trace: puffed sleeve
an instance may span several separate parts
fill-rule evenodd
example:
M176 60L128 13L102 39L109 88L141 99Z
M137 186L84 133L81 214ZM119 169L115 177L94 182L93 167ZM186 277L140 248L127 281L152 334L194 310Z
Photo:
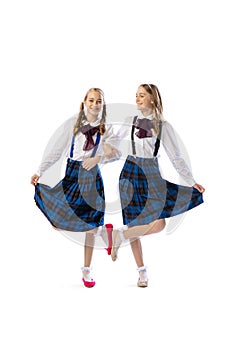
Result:
M124 139L130 139L131 135L131 131L134 117L130 116L127 116L124 120L124 121L118 130L116 135L119 142Z
M106 126L106 130L103 136L102 142L108 144L109 144L115 147L118 145L119 140L117 135L114 131L113 125L109 124L107 125Z
M54 133L48 143L48 144L45 149L42 159L41 163L36 173L40 176L51 166L57 162L67 151L71 143L73 133L73 129L76 117L77 116L73 116L63 123Z
M173 128L170 123L169 124L166 120L164 123L163 121L161 140L164 148L172 164L178 173L182 178L189 186L193 186L196 182L194 179L190 169L187 164L185 160L184 152L182 151L177 139L177 137Z

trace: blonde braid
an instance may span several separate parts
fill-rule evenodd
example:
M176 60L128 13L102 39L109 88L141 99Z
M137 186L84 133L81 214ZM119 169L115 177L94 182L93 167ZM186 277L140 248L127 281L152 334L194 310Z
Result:
M105 133L106 129L105 125L106 121L106 106L104 102L102 113L102 116L100 122L100 135L103 135Z
M85 118L84 109L84 102L81 102L80 106L80 110L78 116L78 117L74 126L74 128L73 132L74 136L78 133L80 127L83 119L84 116Z

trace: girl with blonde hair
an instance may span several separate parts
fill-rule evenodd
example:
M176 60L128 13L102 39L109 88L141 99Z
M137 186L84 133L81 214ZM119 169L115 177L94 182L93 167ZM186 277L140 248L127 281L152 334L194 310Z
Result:
M106 125L106 108L103 91L98 88L91 88L87 92L81 104L79 114L69 119L59 128L59 132L55 133L55 139L48 149L45 153L39 168L37 172L31 177L31 182L35 187L35 200L36 204L55 229L68 231L85 233L84 256L84 266L82 267L83 277L82 279L85 287L92 287L96 284L91 275L91 264L96 234L100 234L108 246L108 238L112 227L111 223L104 226L105 199L103 182L98 163L104 159L104 154L103 145L107 144L111 145L111 152L109 147L108 159L114 158L118 152L114 153L114 146L115 137L111 126ZM39 183L39 179L45 172L49 168L54 164L65 154L67 158L67 163L64 177L56 186L52 187ZM110 246L107 247L109 253Z
M124 165L120 175L119 185L123 222L124 226L118 230L113 230L113 244L111 252L111 257L114 262L117 258L118 250L121 244L129 240L136 263L139 274L139 278L137 283L139 287L147 287L148 283L147 271L144 264L140 237L159 232L165 227L165 219L177 215L181 214L197 206L203 202L202 194L205 189L195 181L179 147L174 130L171 124L164 120L162 99L159 90L155 84L142 84L137 88L136 99L137 108L139 112L137 116L127 118L118 133L119 140L126 139L130 141L130 148ZM159 167L158 158L157 156L161 142L170 160L178 173L187 185L175 184L161 177Z

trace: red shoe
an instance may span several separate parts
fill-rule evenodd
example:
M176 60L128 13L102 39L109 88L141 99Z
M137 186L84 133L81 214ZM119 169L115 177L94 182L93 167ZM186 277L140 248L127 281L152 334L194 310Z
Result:
M83 281L85 287L90 288L94 287L96 283L95 282L91 277L90 273L91 269L90 267L82 267L83 275L82 281ZM86 281L84 278L84 277L87 279Z
M107 232L108 240L108 247L104 249L108 250L107 251L107 254L110 255L111 255L112 245L112 236L113 226L110 222L109 224L106 224L105 227Z
M84 284L85 287L90 288L94 287L96 283L94 282L96 281L85 281L83 277L82 280Z

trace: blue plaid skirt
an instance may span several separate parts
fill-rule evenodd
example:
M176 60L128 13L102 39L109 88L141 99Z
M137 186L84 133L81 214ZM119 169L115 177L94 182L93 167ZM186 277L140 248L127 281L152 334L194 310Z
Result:
M35 186L35 194L34 198L37 205L53 226L60 229L77 232L84 232L103 225L104 223L105 200L103 182L99 168L97 165L89 171L86 170L81 166L82 162L69 159L68 158L65 176L54 188L40 183Z
M157 219L166 218L174 216L185 212L203 203L202 194L195 188L172 183L162 178L159 170L157 158L143 158L128 156L120 175L119 186L122 210L123 222L125 225L132 226L142 225L150 223Z

